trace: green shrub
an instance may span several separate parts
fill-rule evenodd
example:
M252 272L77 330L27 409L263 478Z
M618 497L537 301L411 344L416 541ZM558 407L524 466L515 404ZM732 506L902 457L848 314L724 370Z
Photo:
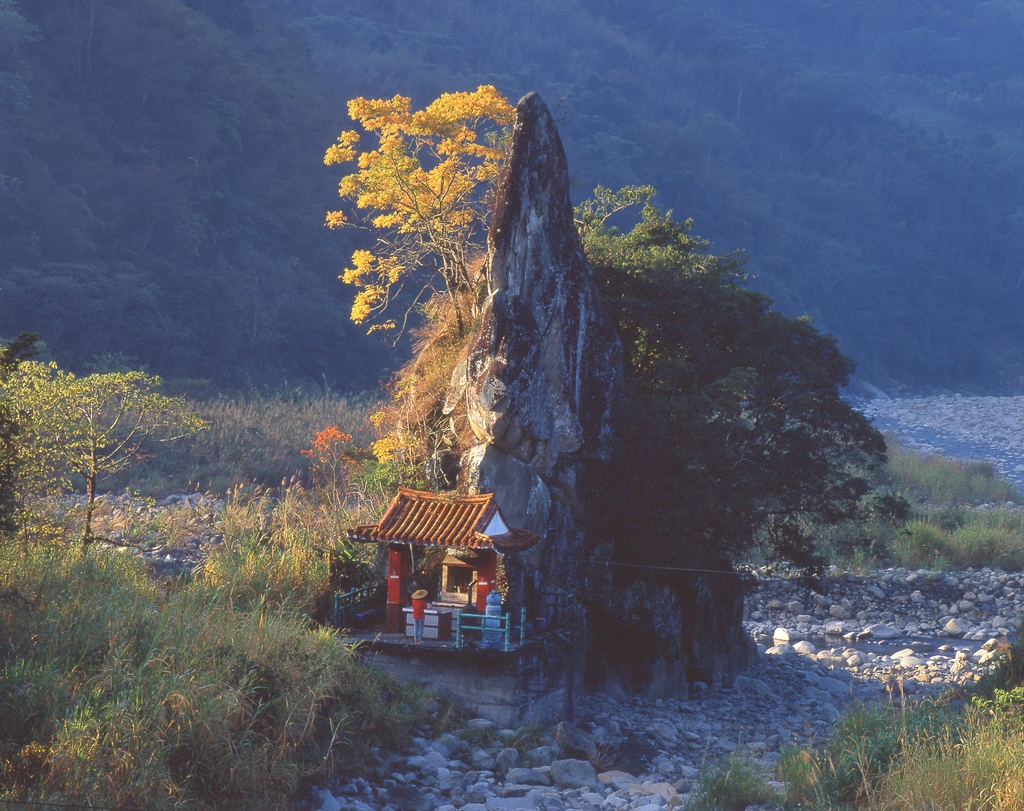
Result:
M930 502L948 504L970 503L979 500L983 502L996 503L1020 499L1020 495L1011 485L999 478L993 466L987 462L969 462L933 455L926 455L903 448L892 435L886 435L888 446L888 461L885 470L896 490L912 502L925 500Z
M989 510L982 512L949 511L939 515L909 521L892 542L891 553L900 565L916 568L920 567L945 568L949 566L987 566L1014 571L1024 568L1024 514L1007 510Z
M912 568L927 567L937 568L941 561L948 535L939 526L928 520L917 519L908 522L892 541L891 553L898 564Z
M739 756L733 756L723 761L706 766L699 775L693 797L687 807L688 811L743 811L748 805L776 801L781 798L768 784L767 775L761 766L750 758Z
M949 557L961 566L989 566L1014 571L1024 568L1024 514L1002 510L973 513L968 521L951 533L947 547Z

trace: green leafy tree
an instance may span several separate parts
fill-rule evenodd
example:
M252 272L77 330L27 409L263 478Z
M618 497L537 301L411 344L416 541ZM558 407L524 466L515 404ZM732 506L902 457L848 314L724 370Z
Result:
M882 436L838 396L854 365L840 354L833 339L817 332L808 319L792 319L771 310L769 298L744 288L743 254L710 255L707 242L691 235L691 221L678 222L649 203L653 189L628 188L616 194L600 188L595 201L577 208L585 249L610 314L617 324L625 346L627 393L619 421L621 441L607 483L609 512L604 522L611 538L629 538L618 547L632 555L649 551L677 565L723 567L761 541L777 556L807 567L818 565L812 529L858 516L871 486L868 473L885 461ZM643 204L640 223L623 235L607 227L608 214L636 201Z
M471 290L470 258L490 217L490 188L500 171L505 157L500 128L511 125L515 110L493 86L481 86L473 93L444 93L422 111L412 112L410 99L399 95L389 100L352 99L349 103L349 116L376 137L377 148L360 152L358 131L344 131L324 156L327 165L357 161L358 170L341 178L339 194L370 213L369 220L379 240L374 251L357 250L341 279L360 288L353 304L351 319L358 324L384 311L411 276L425 270L435 270L454 306L460 334L464 325L458 296ZM348 222L344 211L328 212L326 224L336 228ZM393 329L396 323L390 318L370 329ZM433 289L428 282L420 292Z
M7 397L0 397L0 540L8 538L15 532L18 508L17 487L19 426L15 404ZM0 386L10 379L21 362L34 354L34 347L38 339L36 335L29 333L21 333L18 338L5 345L0 345Z
M55 363L21 363L5 384L5 393L18 404L22 435L19 450L21 489L25 497L70 491L75 475L84 479L86 492L86 516L82 537L82 550L86 550L93 539L92 527L97 481L124 470L142 457L149 444L177 439L206 427L204 421L188 408L184 400L159 394L161 379L138 371L98 374L80 377L59 369Z

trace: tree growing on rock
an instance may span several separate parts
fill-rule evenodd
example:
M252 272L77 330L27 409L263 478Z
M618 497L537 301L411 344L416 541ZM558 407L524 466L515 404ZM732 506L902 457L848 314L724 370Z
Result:
M17 405L21 435L18 442L20 490L23 498L71 491L73 475L84 480L86 492L86 514L81 541L84 553L93 539L92 528L97 483L104 478L124 470L142 457L148 444L175 440L206 427L205 422L180 399L159 394L161 379L139 371L100 374L78 377L57 367L55 363L22 362L4 384L4 394Z
M460 334L465 320L459 299L473 287L469 264L490 215L490 189L504 161L502 130L513 121L514 107L492 86L482 86L472 93L445 93L421 111L412 112L410 99L402 96L377 100L358 98L349 102L349 116L377 138L376 148L360 151L361 134L354 130L343 132L324 157L327 166L357 161L358 170L341 178L339 196L353 201L378 236L374 250L355 250L351 264L339 278L359 288L350 315L357 324L382 315L408 282L419 286L402 319L404 324L413 305L435 288L432 277L441 279L444 293L453 301ZM347 224L348 216L339 209L327 214L326 224L333 228ZM370 330L396 328L394 318L375 323Z
M624 345L626 393L618 424L619 438L615 462L606 480L608 513L603 522L611 537L630 540L617 546L631 555L688 566L723 568L759 542L775 555L808 568L818 564L813 528L859 517L872 485L868 474L885 462L883 437L838 395L854 367L829 336L820 334L806 318L790 318L770 309L770 298L744 288L743 254L710 255L707 242L691 234L692 221L679 222L650 203L654 191L647 186L614 193L600 189L594 199L575 210L585 249L607 309L618 327ZM641 221L622 235L606 226L609 214L635 202L642 205Z

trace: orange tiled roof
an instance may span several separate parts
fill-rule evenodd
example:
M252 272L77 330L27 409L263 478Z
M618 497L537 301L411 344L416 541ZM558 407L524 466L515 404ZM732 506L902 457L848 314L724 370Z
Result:
M499 510L493 494L466 496L451 496L400 488L378 524L360 525L347 530L346 535L352 541L387 543L409 543L421 545L468 548L493 548L503 553L523 550L533 546L538 540L538 535L525 530L509 528L507 532L492 536L483 534Z

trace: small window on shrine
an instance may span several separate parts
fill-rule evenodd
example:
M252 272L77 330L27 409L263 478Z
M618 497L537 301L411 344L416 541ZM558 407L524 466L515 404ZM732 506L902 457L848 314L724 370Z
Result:
M475 571L471 569L459 567L457 568L453 567L448 570L449 574L447 591L458 594L468 596L475 579Z
M476 597L476 587L478 579L478 571L473 562L448 555L442 563L442 575L441 592L439 596L440 601L445 602L462 604L475 601Z

